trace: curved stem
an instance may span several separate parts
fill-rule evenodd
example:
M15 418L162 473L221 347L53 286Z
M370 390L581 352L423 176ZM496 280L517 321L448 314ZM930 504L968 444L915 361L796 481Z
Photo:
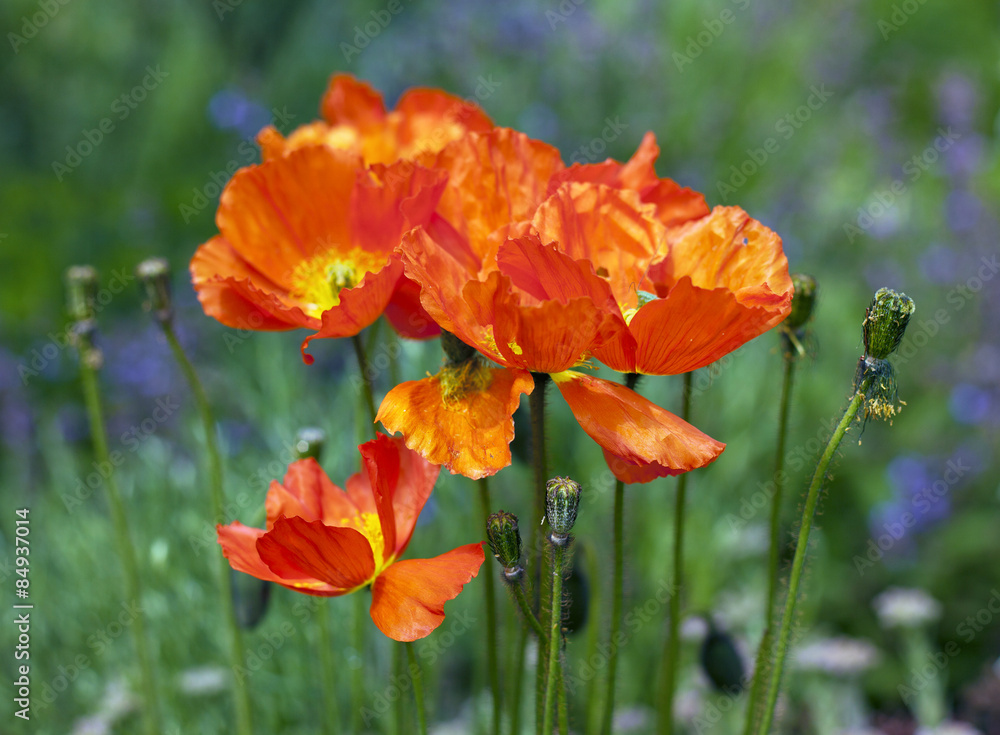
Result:
M610 735L613 721L619 644L617 640L620 634L622 618L624 575L624 481L617 479L615 484L613 519L613 558L612 605L608 643L609 647L604 714L600 731L606 735ZM626 388L634 390L641 376L635 373L628 373L625 379Z
M559 646L561 639L562 605L562 585L563 567L566 549L565 545L558 545L552 544L553 557L551 585L552 585L551 605L549 613L548 658L544 703L544 722L542 732L546 735L552 732L556 683L557 677Z
M546 640L547 634L538 619L532 611L527 601L525 593L522 585L518 583L511 585L513 594L522 614L541 641Z
M319 604L317 609L323 695L325 711L325 716L323 722L323 732L329 735L334 735L340 731L339 726L340 718L338 709L337 698L336 676L332 653L332 640L329 619L329 612L323 598L319 598Z
M843 417L830 439L820 459L809 487L796 543L796 547L773 665L770 675L766 701L762 712L761 725L756 732L765 735L770 727L780 687L783 666L789 643L793 618L813 519L828 467L842 439L863 401L867 380L855 393Z
M673 732L673 710L677 668L679 659L679 625L681 596L683 581L684 514L688 473L683 473L678 479L675 501L673 551L673 569L672 592L669 603L668 633L664 658L664 668L662 673L660 701L661 705L658 727L658 732L668 735ZM688 422L690 415L692 372L684 373L681 418Z
M413 686L414 700L416 705L419 731L420 735L427 735L427 724L422 679L422 674L420 666L417 660L412 642L406 642L405 644Z
M352 340L362 378L362 384L365 401L371 420L373 433L377 414L374 402L374 393L373 382L369 371L369 367L366 350L360 334L352 336Z
M78 335L80 356L81 378L95 452L102 466L113 467L110 460L95 364L100 355L91 342L90 333ZM108 475L105 483L114 530L125 577L126 594L133 603L142 607L142 589L135 549L131 540L126 512L113 471ZM138 614L131 625L133 641L140 667L142 688L145 706L142 715L145 732L149 735L157 735L160 731L161 714L153 663L148 648L144 614Z
M766 601L764 630L754 668L754 677L747 708L744 735L750 735L758 714L756 710L761 686L770 661L773 638L772 628L777 600L780 558L780 520L783 495L786 477L784 470L784 458L796 356L787 350L784 355L784 369L779 410L779 423L776 452L775 473L773 479L775 491L771 500L770 521L770 540L768 582L768 589Z
M216 523L225 523L224 474L215 421L209 400L193 366L183 349L169 320L160 322L164 334L176 361L180 367L195 399L205 436L205 445L209 466L212 513ZM237 620L232 586L228 582L230 565L221 552L215 554L219 589L230 640L230 662L234 672L242 667L242 634ZM233 676L233 692L237 731L242 735L252 733L252 723L251 707L246 678L241 676Z
M496 735L500 735L502 702L501 695L497 642L497 616L494 578L492 574L486 574L485 587L485 598L487 618L487 627L486 636L489 677L493 700L493 727L492 732ZM491 505L488 481L487 477L483 477L478 482L482 523L481 527L486 529L491 511Z

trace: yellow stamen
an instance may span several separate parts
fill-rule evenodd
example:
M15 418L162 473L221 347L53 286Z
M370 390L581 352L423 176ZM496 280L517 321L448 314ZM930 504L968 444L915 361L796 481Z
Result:
M326 251L298 264L292 275L292 286L289 293L292 298L300 302L303 309L309 316L320 318L323 312L338 305L340 301L340 293L343 289L356 287L368 273L380 270L388 260L386 255L367 252L356 248L345 253L333 251Z

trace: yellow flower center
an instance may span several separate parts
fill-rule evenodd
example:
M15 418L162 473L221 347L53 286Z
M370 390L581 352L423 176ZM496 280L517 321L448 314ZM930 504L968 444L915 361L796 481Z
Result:
M441 394L446 407L451 407L471 393L482 392L488 389L492 381L492 374L490 370L476 355L459 364L448 364L441 368L436 377L440 384Z
M356 248L346 253L327 251L299 263L293 272L291 280L290 296L299 302L304 311L310 316L318 318L326 311L340 304L340 292L344 289L355 288L369 272L376 272L384 266L388 259L385 255L367 252Z
M366 512L354 517L340 519L340 525L357 530L367 539L372 549L375 564L375 568L371 577L355 589L365 586L370 583L391 564L395 561L395 553L383 561L383 555L385 551L385 542L378 513Z

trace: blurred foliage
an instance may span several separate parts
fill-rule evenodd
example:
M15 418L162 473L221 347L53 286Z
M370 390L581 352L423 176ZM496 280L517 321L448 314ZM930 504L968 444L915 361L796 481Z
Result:
M557 144L567 160L626 159L649 129L663 147L658 171L705 193L711 204L738 204L783 236L792 269L816 275L820 292L809 358L798 367L789 448L798 453L785 514L790 532L821 440L844 404L861 346L860 322L874 289L884 285L910 294L918 307L896 366L905 409L892 426L871 423L843 448L822 508L801 620L807 636L845 634L873 640L885 655L863 681L867 704L884 712L906 712L896 686L909 678L894 637L880 631L869 601L891 584L923 587L943 603L944 615L933 632L938 647L957 640L961 652L948 666L947 685L955 702L1000 652L1000 624L987 625L967 641L961 625L982 610L1000 582L997 441L1000 411L1000 289L995 285L1000 192L998 4L976 0L957 6L908 0L793 3L786 0L683 2L408 3L356 54L343 52L387 5L361 2L242 3L238 0L68 3L10 0L0 10L9 45L0 80L0 280L2 483L6 489L0 540L10 550L11 509L32 506L37 697L79 654L91 662L39 722L36 733L70 732L72 721L96 710L107 682L134 672L127 636L98 654L90 639L116 619L122 602L100 492L73 508L63 500L93 468L73 358L64 347L61 274L71 263L90 262L122 286L100 315L107 365L104 375L112 443L146 418L164 395L180 408L147 433L120 470L147 576L146 600L175 732L225 732L226 694L182 695L178 672L224 660L207 557L191 542L211 526L193 406L129 279L134 265L150 255L165 255L175 267L180 327L212 392L228 454L228 489L236 517L251 522L266 481L283 473L283 448L300 425L320 425L333 437L325 464L336 481L354 471L355 364L346 344L316 344L317 364L308 369L298 361L298 335L244 335L222 327L201 314L185 276L186 262L211 234L220 185L236 167L256 162L253 133L271 120L284 132L314 118L327 78L335 71L351 71L384 92L390 104L410 85L436 86L479 101L494 120ZM712 611L739 640L757 644L765 584L766 514L752 506L771 476L781 368L777 336L772 333L695 376L694 424L729 445L718 462L691 477L688 611ZM300 622L306 599L278 589L253 647L292 620L296 634L253 676L254 699L266 732L312 732L319 694L313 652L315 631ZM610 487L601 455L555 397L550 430L554 474L570 474L586 486L577 535L609 575ZM628 612L647 603L667 580L673 481L628 488ZM415 557L466 541L474 508L470 482L444 476L412 549ZM621 705L649 705L665 609L634 618L619 687ZM451 720L484 683L466 671L484 655L473 632L431 667L436 717ZM528 469L520 461L493 482L497 506L522 514L529 528ZM420 377L438 364L437 344L406 344L398 368L402 379ZM384 685L390 650L373 636L364 666L372 692ZM666 407L679 406L679 379L645 379L639 391ZM872 547L909 510L917 523L866 566ZM933 505L918 496L944 477L950 460L968 468ZM482 621L481 595L474 586L449 608L449 622L466 610ZM695 643L686 650L685 687L698 689ZM336 643L346 667L361 665L344 633ZM345 599L330 604L339 621L352 613ZM592 594L603 594L608 579L591 579ZM569 650L583 662L585 634ZM383 370L377 385L383 394L393 383Z

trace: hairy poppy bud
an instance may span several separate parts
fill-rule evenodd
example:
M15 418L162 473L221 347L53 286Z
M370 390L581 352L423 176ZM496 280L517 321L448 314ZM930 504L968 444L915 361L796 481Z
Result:
M708 634L702 644L700 652L700 661L703 669L717 690L736 695L744 689L745 668L743 660L731 636L718 628L710 618Z
M811 275L797 273L792 275L793 291L790 314L784 321L783 326L790 330L797 330L806 324L812 317L816 301L816 294L817 288L815 279Z
M96 269L89 265L71 266L66 273L67 297L67 308L70 318L77 322L93 319L95 315L94 305L96 298L99 279Z
M323 450L326 439L326 434L322 429L314 427L305 427L298 431L294 448L296 455L298 459L312 458L318 461Z
M512 581L520 577L523 570L520 563L522 549L517 516L502 510L490 515L487 521L486 528L487 538L494 556L504 568L505 577Z
M450 363L455 364L463 363L467 361L477 354L477 350L473 347L464 342L453 334L442 330L441 337L441 345Z
M145 309L153 313L158 322L165 323L171 321L173 314L170 281L170 270L168 262L162 258L155 257L144 260L136 269L136 274L146 292Z
M863 335L866 354L878 359L885 359L896 350L902 339L909 320L915 309L914 301L905 295L886 288L881 288L876 292L871 305L867 310L863 325Z
M555 477L546 483L546 517L552 530L551 539L555 545L565 545L569 534L575 524L581 493L581 486L569 477Z

